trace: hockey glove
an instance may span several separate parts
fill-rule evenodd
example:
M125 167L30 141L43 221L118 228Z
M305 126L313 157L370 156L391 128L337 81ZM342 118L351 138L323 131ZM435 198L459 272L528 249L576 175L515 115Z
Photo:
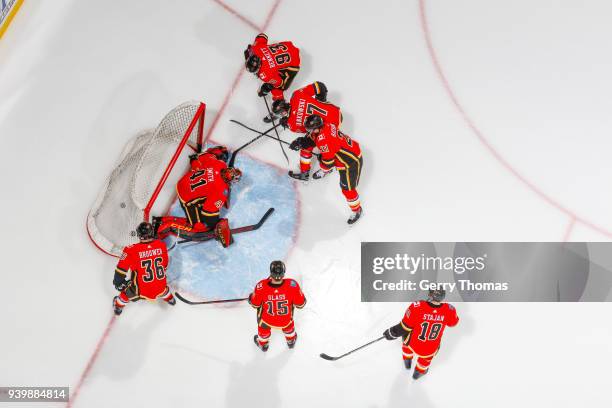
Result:
M279 120L279 123L285 130L288 126L288 117L281 117Z
M258 96L261 97L263 97L267 95L274 87L272 84L268 83L263 83L260 88L258 92Z
M293 150L297 151L303 149L307 149L311 147L315 147L315 144L313 140L309 137L302 136L295 139L290 145L290 149Z
M394 340L399 336L394 336L394 335L391 330L391 328L388 328L390 329L385 330L383 334L384 337L388 340Z
M124 290L128 286L129 282L130 281L125 280L124 277L119 274L116 273L113 282L113 284L116 290L120 292Z

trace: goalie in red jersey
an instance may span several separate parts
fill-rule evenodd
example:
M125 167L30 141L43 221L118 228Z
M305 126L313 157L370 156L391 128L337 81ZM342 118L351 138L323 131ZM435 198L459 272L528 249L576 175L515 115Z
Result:
M257 310L258 334L254 336L254 342L265 353L269 347L269 340L271 333L271 328L281 329L285 336L288 347L292 350L297 340L297 334L294 326L293 313L294 307L303 308L306 302L305 297L296 281L292 279L285 279L285 264L281 261L273 261L270 265L270 277L259 282L247 301Z
M362 208L357 190L363 165L363 160L359 144L354 140L339 130L337 125L330 123L325 123L321 116L314 114L306 118L304 125L308 132L306 136L297 137L290 145L291 150L302 150L317 147L321 153L320 164L320 169L313 174L313 179L321 179L331 172L334 168L338 169L340 177L340 188L347 201L352 213L347 222L350 226L358 221L362 214Z
M154 238L153 226L149 223L143 222L137 228L137 232L140 242L129 246L125 247L115 270L113 285L121 293L113 298L114 313L120 316L126 304L143 299L154 300L160 298L171 305L175 305L176 301L169 289L166 280L166 270L168 266L168 257L166 245L163 241ZM131 271L130 280L126 279L129 271Z
M388 340L393 340L401 336L403 340L402 349L404 362L407 369L411 368L413 357L417 356L416 366L412 378L417 379L426 374L433 358L437 354L445 328L456 326L459 320L455 309L451 304L441 302L445 297L445 290L429 290L428 300L411 303L400 323L386 330L383 334Z
M220 211L227 201L231 183L238 182L241 178L242 173L239 169L227 166L228 153L226 148L222 146L217 146L208 149L202 153L190 156L190 170L178 181L176 189L179 200L186 217L154 217L155 232L161 240L171 234L183 238L190 238L201 232L214 231L216 239L220 241L223 246L227 247L233 242L228 220L220 217Z
M300 67L300 51L289 41L285 41L273 44L268 44L268 38L266 34L261 33L256 36L254 43L248 46L244 53L246 70L254 74L260 78L263 83L258 92L258 96L264 97L270 92L274 101L285 98L283 92L289 88L293 80L299 71Z

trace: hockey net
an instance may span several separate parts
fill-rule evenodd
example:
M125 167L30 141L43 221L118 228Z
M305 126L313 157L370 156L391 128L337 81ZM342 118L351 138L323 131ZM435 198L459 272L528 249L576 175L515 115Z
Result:
M136 227L144 220L149 221L152 214L166 212L174 195L174 184L188 167L187 156L202 146L205 111L205 104L198 102L187 102L175 108L165 116L155 130L142 132L131 139L124 148L116 166L107 179L88 216L87 223L87 230L91 239L98 248L110 255L120 256L124 247L137 242Z

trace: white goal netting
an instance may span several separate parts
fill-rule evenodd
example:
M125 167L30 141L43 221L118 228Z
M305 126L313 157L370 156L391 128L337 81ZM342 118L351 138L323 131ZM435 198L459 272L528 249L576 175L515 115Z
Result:
M188 146L195 147L203 142L203 132L205 104L197 102L187 102L175 108L165 116L155 130L141 132L130 140L125 147L116 166L107 179L88 216L87 227L89 235L98 248L111 255L120 256L124 246L137 242L135 230L138 224L144 220L149 220L151 211L166 211L169 204L167 200L169 193L174 191L174 183L182 174L188 163L185 157L193 151Z

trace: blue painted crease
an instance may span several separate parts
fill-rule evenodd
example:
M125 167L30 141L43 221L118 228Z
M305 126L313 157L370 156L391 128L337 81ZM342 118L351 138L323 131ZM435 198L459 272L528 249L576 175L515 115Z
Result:
M247 156L238 156L235 165L243 171L242 181L232 187L231 208L222 213L222 217L227 217L232 228L257 223L270 206L276 209L259 230L234 235L234 244L226 249L213 240L202 243L189 243L177 245L170 252L170 262L168 270L169 285L176 290L192 293L206 299L221 299L247 296L257 282L268 275L270 261L277 259L285 259L292 246L297 222L297 194L292 181L283 171ZM177 201L172 207L170 213L175 216L185 216Z

